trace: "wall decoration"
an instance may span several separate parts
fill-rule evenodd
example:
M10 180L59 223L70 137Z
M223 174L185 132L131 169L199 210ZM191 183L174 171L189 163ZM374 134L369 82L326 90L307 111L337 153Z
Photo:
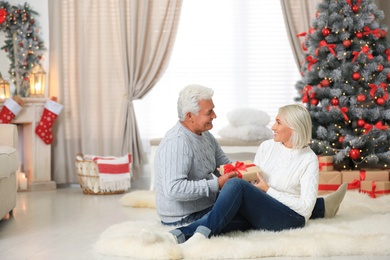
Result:
M6 52L10 62L9 74L10 74L12 83L16 86L14 95L19 95L23 97L28 97L30 94L30 75L35 66L41 65L41 61L45 47L43 42L39 34L39 28L34 16L38 16L38 13L31 9L30 5L27 3L17 5L19 6L14 6L5 1L0 1L0 32L4 32L6 34L5 45L0 48Z

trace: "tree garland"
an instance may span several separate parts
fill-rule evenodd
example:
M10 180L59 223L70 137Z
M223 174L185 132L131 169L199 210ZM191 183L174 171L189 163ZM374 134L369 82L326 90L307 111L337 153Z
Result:
M39 14L37 12L33 11L27 3L23 5L13 6L4 1L0 1L0 30L6 33L5 45L0 48L6 52L11 62L10 67L8 71L11 77L12 83L16 85L15 94L25 97L29 96L30 89L29 86L29 77L35 66L41 65L40 62L45 48L43 42L38 34L39 32L34 16Z

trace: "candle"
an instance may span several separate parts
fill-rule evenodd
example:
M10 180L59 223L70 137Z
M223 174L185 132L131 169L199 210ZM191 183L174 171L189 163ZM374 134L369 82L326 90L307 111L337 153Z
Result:
M25 177L25 173L20 173L19 176L19 189L22 190L27 190L27 178Z

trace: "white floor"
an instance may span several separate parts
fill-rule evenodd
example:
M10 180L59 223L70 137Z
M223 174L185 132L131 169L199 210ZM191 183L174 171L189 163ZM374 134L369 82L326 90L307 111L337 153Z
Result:
M27 259L31 260L86 259L91 260L98 259L111 260L130 259L118 257L100 255L93 251L92 246L96 241L100 233L110 226L119 223L130 220L141 220L152 217L156 214L154 209L136 209L120 206L119 199L125 194L113 195L84 195L78 185L50 191L19 192L17 205L12 216L0 221L0 260L22 260ZM311 258L288 257L282 258L261 258L267 260L313 259L340 260L369 260L389 260L390 256L341 256L343 257Z

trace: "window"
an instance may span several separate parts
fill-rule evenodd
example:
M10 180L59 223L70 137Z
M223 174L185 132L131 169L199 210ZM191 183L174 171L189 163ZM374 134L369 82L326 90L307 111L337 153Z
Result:
M220 129L228 124L226 114L233 109L240 107L249 107L259 109L267 112L271 118L270 126L272 125L279 107L286 104L293 103L297 92L294 86L300 75L293 58L286 31L279 1L237 0L184 0L183 4L178 33L168 69L162 78L144 99L135 102L135 107L139 128L143 139L161 137L178 121L176 105L179 91L184 87L190 84L200 84L214 89L214 101L217 118L214 122L214 128L210 131L216 135Z

